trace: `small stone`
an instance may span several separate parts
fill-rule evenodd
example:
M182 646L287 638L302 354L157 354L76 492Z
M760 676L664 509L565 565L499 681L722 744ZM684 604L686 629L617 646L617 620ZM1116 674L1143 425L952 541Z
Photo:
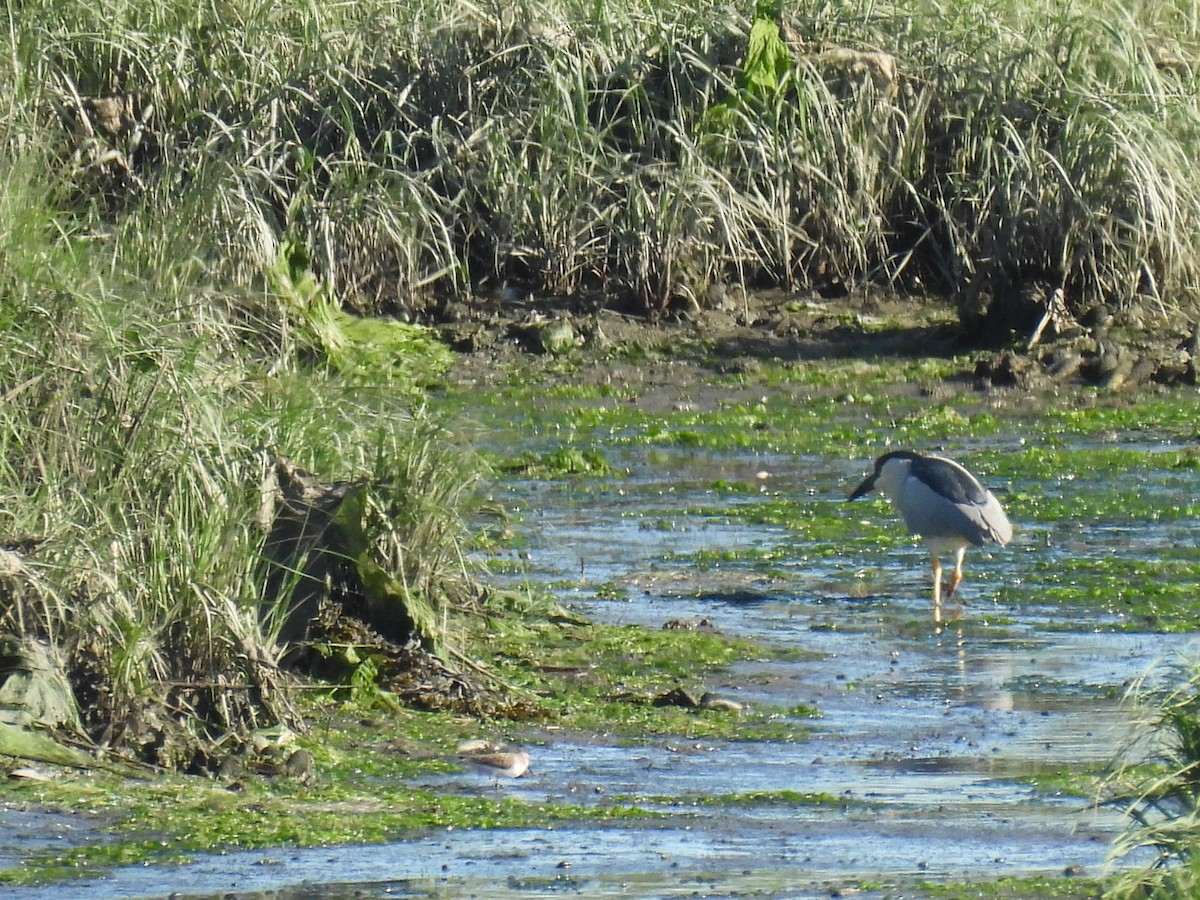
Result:
M705 693L700 700L700 707L707 710L717 710L733 712L740 712L744 710L744 705L735 701L717 696L711 693Z
M283 765L282 772L288 777L303 781L308 779L313 773L315 769L315 761L313 755L308 750L298 749L289 756Z
M672 619L665 622L662 627L662 630L675 631L697 631L712 632L716 631L715 625L710 618L705 617L701 619Z
M538 333L538 340L544 352L554 356L564 355L575 349L577 342L577 336L575 330L569 321L562 319L556 319L543 326Z

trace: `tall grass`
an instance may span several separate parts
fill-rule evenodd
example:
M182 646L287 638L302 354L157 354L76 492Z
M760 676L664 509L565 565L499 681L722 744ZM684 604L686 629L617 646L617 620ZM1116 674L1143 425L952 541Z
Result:
M149 0L99 9L50 3L23 3L15 59L25 111L72 106L73 98L131 92L152 136L137 175L145 182L127 238L212 231L207 266L223 277L245 281L273 257L273 241L286 234L307 246L317 273L358 310L434 318L441 303L512 279L542 293L601 290L651 312L704 297L709 287L733 282L797 287L824 281L873 279L950 293L970 327L1024 328L1037 312L1021 305L1028 288L1061 289L1073 313L1100 302L1194 313L1198 187L1192 165L1198 124L1195 4L1123 4L1091 0L1082 8L1007 2L771 6L649 3L395 4L372 0L343 4L191 4Z

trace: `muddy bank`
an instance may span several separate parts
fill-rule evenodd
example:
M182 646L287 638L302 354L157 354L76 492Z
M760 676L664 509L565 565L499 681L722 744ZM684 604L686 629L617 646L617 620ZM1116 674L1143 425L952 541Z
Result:
M692 385L714 375L742 374L751 380L763 364L819 364L823 360L976 356L957 376L978 389L1007 388L1041 394L1095 385L1109 391L1128 391L1153 385L1196 385L1200 350L1198 325L1177 312L1144 309L1114 312L1103 307L1048 331L992 336L992 351L964 330L953 306L942 299L894 294L866 288L830 300L817 294L737 291L704 308L697 307L656 321L612 309L599 298L505 297L503 302L478 301L450 305L439 331L446 343L462 352L451 377L464 383L497 384L509 367L520 367L530 378L553 377L567 367L584 383Z

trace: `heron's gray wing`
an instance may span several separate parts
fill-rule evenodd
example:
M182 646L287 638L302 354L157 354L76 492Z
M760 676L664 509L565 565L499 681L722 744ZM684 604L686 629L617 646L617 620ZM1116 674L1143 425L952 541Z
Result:
M935 456L917 456L912 461L910 473L939 494L955 502L982 505L986 503L987 491L967 469L951 460Z
M1011 539L1012 527L1000 504L991 493L982 488L973 500L960 493L958 499L945 495L918 477L910 476L903 484L898 504L902 515L910 531L928 539L959 541L976 546L991 542L1003 545Z
M986 527L988 540L1002 546L1007 544L1012 540L1013 530L1011 523L997 498L989 491L985 491L986 497L985 501L979 508L979 514L982 522Z

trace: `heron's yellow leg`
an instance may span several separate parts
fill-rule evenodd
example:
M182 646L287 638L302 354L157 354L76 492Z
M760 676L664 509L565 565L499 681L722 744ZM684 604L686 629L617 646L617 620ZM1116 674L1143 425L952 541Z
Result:
M933 590L934 616L935 624L940 624L942 620L941 593L942 564L940 559L936 554L932 556L933 578Z
M955 565L950 579L949 588L949 595L953 596L963 579L962 568L965 552L965 548L959 548L956 552Z

